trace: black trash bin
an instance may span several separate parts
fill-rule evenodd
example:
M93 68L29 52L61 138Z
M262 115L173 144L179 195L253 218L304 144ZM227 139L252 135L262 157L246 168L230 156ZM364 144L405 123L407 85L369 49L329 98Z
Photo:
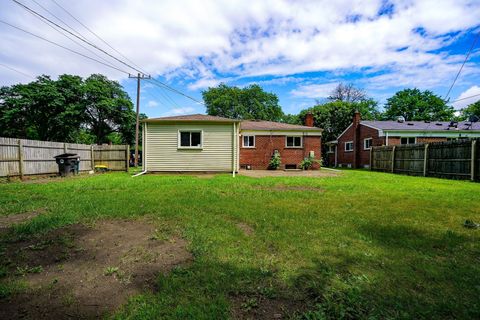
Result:
M59 155L55 156L56 162L58 165L59 170L59 174L63 177L71 175L78 174L79 172L80 157L76 154L70 153L66 153Z

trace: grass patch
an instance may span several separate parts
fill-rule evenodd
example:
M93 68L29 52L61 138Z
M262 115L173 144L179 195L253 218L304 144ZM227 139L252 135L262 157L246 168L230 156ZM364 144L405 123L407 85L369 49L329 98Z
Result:
M132 178L126 173L97 175L82 179L65 179L42 184L0 184L0 216L24 213L47 207L46 212L16 226L1 241L26 238L77 222L93 223L99 219L118 219L148 216L158 223L158 231L146 236L153 241L166 239L162 231L168 230L187 239L195 260L189 267L177 267L170 274L158 275L156 292L133 297L113 318L119 319L130 318L200 319L229 318L233 310L259 318L268 301L300 301L302 306L294 310L281 311L305 319L341 318L345 319L372 318L480 318L480 230L464 228L464 220L480 221L480 184L467 182L403 176L364 171L348 171L337 177L314 178L300 177L273 177L258 179L240 176L220 175L207 179L183 175L148 175ZM248 226L254 231L246 235L238 224ZM44 243L39 243L30 250L41 250ZM6 286L1 293L12 294ZM235 301L241 301L238 308L234 308ZM104 274L119 273L111 269Z

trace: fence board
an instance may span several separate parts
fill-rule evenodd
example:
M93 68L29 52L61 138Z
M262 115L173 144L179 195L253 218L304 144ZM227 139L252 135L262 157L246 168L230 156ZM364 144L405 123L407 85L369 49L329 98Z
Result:
M397 145L395 149L393 168L394 173L422 176L423 175L442 178L467 180L472 178L472 164L475 164L474 179L480 181L480 173L478 172L480 167L480 152L478 147L475 151L475 158L472 162L472 140L465 140L432 143L428 144L428 149L425 144L405 145ZM388 160L392 155L392 146L385 146L381 147L375 147L372 151L371 169L375 171L388 171L389 164Z
M91 165L96 165L101 164L106 165L112 170L124 170L128 169L128 156L126 151L129 147L125 145L91 145L31 140L0 137L0 177L5 176L19 176L23 168L23 175L48 174L53 174L58 172L58 167L55 161L54 156L64 153L65 151L78 154L80 158L80 171L89 171L93 169ZM20 149L19 140L22 145L20 154ZM19 161L22 157L22 162Z

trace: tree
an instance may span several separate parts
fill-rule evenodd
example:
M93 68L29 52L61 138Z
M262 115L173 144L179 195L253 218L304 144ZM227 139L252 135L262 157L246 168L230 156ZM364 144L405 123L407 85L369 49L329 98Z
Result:
M0 136L53 141L58 141L82 143L102 143L112 141L126 143L132 143L134 138L135 114L131 101L127 94L117 82L111 81L101 75L93 75L85 80L78 76L68 75L61 75L56 81L47 76L41 76L31 83L14 85L0 88Z
M422 91L416 88L412 89L405 89L394 94L395 95L388 99L385 107L384 118L391 120L396 120L399 116L403 116L408 121L446 121L451 120L454 116L454 111L453 107L447 106L446 102L442 99L428 90Z
M131 143L134 138L134 129L136 120L136 116L133 110L133 105L128 95L118 82L110 80L104 76L99 74L93 74L85 80L83 93L84 97L82 102L85 110L85 122L95 136L98 144L109 142L107 138L109 134L116 132L120 133L125 141Z
M314 119L314 125L324 129L322 136L322 140L326 142L328 141L335 140L352 122L353 116L356 110L360 112L362 119L369 120L376 120L380 118L380 112L378 111L377 102L371 99L368 99L363 101L354 103L349 102L337 101L328 102L324 104L320 104L308 109L302 110L298 116L302 124L307 113L312 112Z
M329 94L331 95L326 98L331 101L339 101L353 103L360 102L368 99L366 94L364 90L354 87L353 84L345 84L341 83Z
M461 118L466 120L474 118L478 120L476 121L480 121L480 100L478 100L478 101L474 103L469 105L465 108L461 110Z
M201 93L206 104L207 112L210 115L238 119L257 119L262 120L277 121L281 120L283 113L278 103L278 98L275 94L266 92L258 85L254 84L243 88L231 87L221 83L218 87L209 88Z

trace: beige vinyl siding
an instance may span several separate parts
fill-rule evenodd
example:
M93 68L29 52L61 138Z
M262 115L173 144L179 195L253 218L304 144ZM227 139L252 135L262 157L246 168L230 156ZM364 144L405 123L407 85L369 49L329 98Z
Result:
M166 124L148 123L146 133L146 168L149 171L232 171L233 143L233 124L204 124L200 123L178 124ZM178 134L179 130L202 130L203 134L203 144L202 149L178 149Z

